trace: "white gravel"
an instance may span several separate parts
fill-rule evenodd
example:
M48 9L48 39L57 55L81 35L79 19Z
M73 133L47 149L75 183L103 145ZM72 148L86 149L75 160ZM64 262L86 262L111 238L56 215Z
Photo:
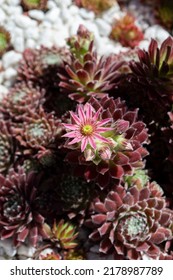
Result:
M59 46L65 46L67 37L75 34L80 24L84 24L95 36L96 47L100 55L114 53L118 54L121 51L126 51L129 49L121 47L121 44L114 42L108 38L111 31L111 25L113 21L121 18L126 12L121 11L118 4L102 14L100 17L96 17L93 12L81 9L72 4L72 0L48 0L48 10L45 14L43 11L36 10L32 10L27 13L23 13L22 7L20 5L20 0L0 0L0 25L3 25L11 34L11 41L13 49L5 53L0 60L0 99L7 94L9 88L13 83L17 74L16 69L25 48L37 48L43 45L49 47L54 45ZM140 11L136 10L135 2L140 0L134 0L129 9L135 13L140 13L137 23L143 28L144 34L144 39L139 46L146 49L148 46L151 38L156 38L160 43L168 37L169 33L163 28L158 25L154 25L150 27L151 23L149 10L145 9ZM10 240L6 241L0 241L0 258L4 259L4 254L11 258L16 254L16 250L12 245ZM31 257L33 253L33 248L29 248L23 245L18 250L18 254L24 257ZM145 15L147 19L145 21Z

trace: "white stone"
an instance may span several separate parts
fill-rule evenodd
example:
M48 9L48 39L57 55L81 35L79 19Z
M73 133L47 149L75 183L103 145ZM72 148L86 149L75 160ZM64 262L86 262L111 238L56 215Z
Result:
M48 1L47 5L48 9L52 9L57 7L56 3L54 1L50 0L51 1Z
M87 19L93 20L95 17L95 15L93 11L89 11L83 8L81 8L80 10L79 8L79 13L82 18Z
M50 22L54 23L54 21L55 23L57 19L60 15L60 9L59 8L55 8L51 10L46 13L45 18L47 20Z
M10 51L4 54L2 58L3 66L6 69L11 66L13 66L17 65L17 63L21 60L22 56L21 54L17 53L16 52L12 50L13 51Z
M40 10L30 10L28 13L30 17L34 19L39 21L43 21L45 16L44 12Z
M7 254L7 256L12 257L16 254L16 249L13 245L13 241L11 239L7 239L2 241L0 239L0 248L1 246L4 250L5 254ZM1 92L1 88L0 90Z
M95 37L99 36L99 33L97 25L95 23L88 20L86 20L84 26L85 24L85 26L89 31L93 33Z
M37 26L37 22L36 21L31 19L27 16L23 15L17 15L14 20L16 24L20 27L24 29L29 27L33 27Z
M27 39L26 42L25 47L28 48L35 48L36 46L36 42L32 39Z
M111 25L106 22L102 19L101 18L97 18L95 21L96 24L98 28L100 35L105 36L109 36L110 33L112 28L111 29Z
M71 5L72 1L73 0L54 0L58 6L63 7L67 7Z
M42 257L46 257L47 254L50 254L54 251L52 249L48 248L46 249L45 249L42 251L41 252L39 255L39 259L42 259Z
M149 45L150 41L146 40L142 40L139 44L138 47L141 49L148 50Z
M20 4L21 1L19 0L6 0L8 4L12 6L16 6Z
M6 16L5 12L1 9L0 10L0 24L3 24L4 20L5 22Z
M112 8L108 10L103 13L102 17L106 22L111 23L112 23L112 21L116 18L120 18L122 15L122 11L121 13L120 8L118 4L115 4Z
M16 37L13 43L14 49L18 52L23 52L25 48L24 42L24 38L22 37Z
M0 72L0 85L3 83L4 79L4 72Z
M43 21L39 26L40 31L45 29L46 28L52 28L52 24L51 23L47 21Z
M47 47L52 47L53 43L53 33L52 29L48 28L46 28L46 30L45 28L41 34L40 33L40 37L39 41L40 45L43 45Z
M1 85L0 86L0 100L2 100L4 96L6 96L8 92L8 90L5 86ZM0 246L1 248L1 243Z
M39 37L39 31L38 27L33 28L31 27L30 27L26 29L24 33L25 37L25 38L30 39L32 39L37 40Z
M7 88L9 88L13 86L14 82L15 81L9 80L5 80L3 85Z
M79 13L80 9L75 5L71 5L68 9L68 11L69 11L71 15L75 15Z
M61 9L61 14L60 15L63 21L66 22L70 20L68 19L72 19L74 23L74 19L71 14L70 14L68 9L64 8Z
M79 28L80 24L84 24L85 25L84 21L74 20L76 21L72 24L68 23L69 25L69 36L71 36L76 35L78 28Z
M62 30L62 29L67 31L68 34L68 30L67 29L69 28L65 28L65 27L61 19L62 18L57 18L57 21L56 22L52 24L52 29L58 30Z
M8 15L11 15L15 18L17 14L19 15L20 14L21 15L23 11L22 7L20 6L12 7L14 6L9 6L8 10L6 11Z
M13 29L13 32L11 32L11 35L12 45L13 43L17 37L23 37L24 36L23 32L24 31L20 28L17 27Z
M53 39L52 41L53 45L55 45L59 47L62 47L66 45L66 40L67 36L63 36L65 35L67 31L64 29L64 35L63 32L63 28L62 31L59 31L55 30L53 35Z
M12 80L14 82L17 75L17 72L14 68L10 67L7 69L6 70L4 73L4 78L7 80Z
M146 31L144 35L144 38L150 41L153 38L159 41L159 43L163 43L161 42L164 41L170 34L164 29L160 26L158 25L154 25L150 27L146 30Z
M3 5L1 5L1 8L6 12L4 13L8 13L9 5L6 4L8 3L3 3Z
M7 20L9 21L4 25L6 29L10 32L11 32L12 35L16 27L15 23L10 19L11 20Z
M19 256L20 255L27 257L32 257L36 249L34 247L22 245L18 248L17 252Z

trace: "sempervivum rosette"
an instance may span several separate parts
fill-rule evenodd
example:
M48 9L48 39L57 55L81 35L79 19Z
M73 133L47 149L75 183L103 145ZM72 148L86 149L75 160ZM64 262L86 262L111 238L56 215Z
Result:
M41 106L38 111L38 112L29 111L28 115L23 117L23 121L22 128L20 125L13 128L13 134L23 148L24 149L23 153L26 155L32 154L36 153L37 157L43 161L43 159L50 161L52 153L51 152L54 147L55 149L55 142L56 140L59 136L60 130L61 130L59 126L60 122L56 119L53 113L49 113L47 114Z
M141 98L147 98L150 102L153 101L157 103L161 107L169 106L169 105L173 100L173 89L172 91L173 83L173 74L172 70L173 64L173 39L169 36L162 44L159 49L158 44L154 39L150 43L148 51L138 50L139 62L132 61L130 66L133 74L130 78L131 82L135 84L135 86L139 86L144 91L141 91Z
M68 49L64 48L65 47L61 48L56 47L48 48L42 45L40 49L26 49L23 53L23 57L19 64L18 71L18 80L21 81L27 81L25 82L31 81L36 85L43 86L46 88L51 88L56 85L57 87L58 82L58 78L57 74L63 66L64 65L64 61L70 62L70 55Z
M111 191L102 203L99 199L94 203L95 213L91 218L92 223L96 228L90 236L91 239L98 242L100 241L100 252L107 254L109 251L113 251L117 255L122 256L126 259L142 259L142 255L145 254L154 259L158 258L160 254L164 252L164 249L159 245L167 241L173 239L172 231L173 217L173 213L170 209L166 208L166 203L164 197L153 197L149 188L145 186L141 191L135 186L126 191L121 185L117 186L115 191Z
M21 0L21 5L23 6L24 10L29 11L27 10L35 9L46 10L47 6L47 0Z
M15 119L19 119L25 114L27 114L28 110L28 109L32 109L36 110L41 104L43 104L44 100L43 95L44 97L44 90L43 90L38 87L33 87L32 83L31 82L25 83L26 82L22 82L16 84L10 89L8 94L2 100L0 105L0 109L5 115L9 115Z
M147 155L147 151L142 145L146 143L148 137L144 122L137 121L137 110L133 111L128 111L124 102L119 99L114 100L113 98L105 97L99 103L95 98L91 98L85 105L78 105L76 113L70 111L71 117L70 123L64 125L68 132L62 136L68 138L65 147L74 151L67 153L67 161L78 164L77 169L79 170L83 167L82 171L88 181L95 179L101 188L102 188L110 184L111 178L117 180L121 180L124 175L132 175L135 168L141 168L144 164L142 161L143 157Z
M71 37L68 41L72 53L71 62L65 66L66 74L64 75L60 73L59 77L63 80L60 82L59 86L63 88L64 91L69 93L69 97L73 100L75 100L80 103L87 101L91 96L97 96L97 98L101 98L105 96L116 84L119 80L120 75L117 70L122 66L123 62L117 62L115 56L111 56L98 58L96 51L94 51L93 46L93 35L86 29L81 25L78 30L77 36Z
M0 120L0 171L1 173L6 172L11 164L12 164L14 155L14 148L12 136L10 134L9 127L10 127L9 123L6 122L2 120Z
M6 177L0 175L0 239L3 240L12 237L14 241L15 246L19 245L27 240L28 240L31 245L36 246L37 242L41 237L43 233L42 227L44 219L37 211L37 205L35 204L35 200L37 195L36 186L37 188L38 181L33 172L28 175L25 174L21 167L16 173L12 168Z
M62 219L57 224L55 220L52 228L47 224L45 223L43 227L44 227L44 230L47 235L48 239L48 242L50 242L56 247L60 249L72 249L76 247L77 247L78 243L76 241L77 235L78 237L78 232L76 232L76 230L75 226L74 226L68 222L64 222L66 221Z

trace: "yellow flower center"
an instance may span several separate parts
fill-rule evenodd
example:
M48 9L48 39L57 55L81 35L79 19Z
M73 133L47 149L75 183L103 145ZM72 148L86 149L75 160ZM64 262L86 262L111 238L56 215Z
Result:
M89 124L83 126L81 131L83 135L88 136L92 134L93 132L93 126Z

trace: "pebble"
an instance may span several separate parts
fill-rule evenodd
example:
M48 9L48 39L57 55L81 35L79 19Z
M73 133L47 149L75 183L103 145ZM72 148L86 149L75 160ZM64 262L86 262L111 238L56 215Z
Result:
M37 26L37 22L24 15L17 15L14 20L17 25L22 28L25 29L29 27L33 27Z
M47 47L52 47L53 43L52 40L53 42L53 32L51 28L45 28L40 35L40 37L39 44L42 45L46 46Z
M159 43L163 42L169 35L169 33L164 29L160 26L158 25L154 25L150 27L146 30L146 31L144 35L144 38L150 41L153 37L154 38L159 41Z
M20 255L27 257L32 257L36 249L34 247L23 245L22 245L18 248L17 252L19 256Z
M72 4L72 0L62 0L64 1L60 0L55 0L56 4L61 7L67 7L71 5Z
M39 31L38 27L35 27L34 29L31 27L30 27L26 29L24 33L25 37L25 38L30 39L32 39L37 40L39 37Z
M150 41L148 40L143 40L139 43L138 47L145 50L148 50L149 45Z
M100 35L105 36L105 37L109 36L109 35L111 31L111 25L107 23L102 19L101 18L97 18L95 21L96 24L98 28Z
M19 52L23 52L25 48L24 41L24 37L16 37L13 43L13 45L16 51Z
M48 9L52 9L57 7L56 3L55 2L50 0L51 1L48 1L47 5Z
M82 18L87 19L93 20L95 17L95 15L93 11L87 11L86 9L82 8L80 10L79 8L79 13Z
M21 6L16 6L18 7L12 7L8 8L7 13L9 15L11 15L15 18L17 14L22 14L23 12L23 10Z
M0 86L3 82L4 78L4 72L0 72Z
M8 90L4 85L0 85L0 99L1 101L6 94L7 96ZM1 248L1 243L0 246Z
M4 72L4 78L7 80L12 80L14 82L17 75L17 72L14 68L10 67Z
M0 10L0 24L3 24L4 20L5 22L6 16L5 12L1 9Z
M60 9L59 8L55 8L47 12L45 16L45 20L47 20L52 23L56 22L57 19L60 15Z
M11 66L16 66L19 61L21 60L22 56L21 54L17 53L16 52L12 50L13 51L10 51L4 54L2 58L3 66L6 69Z
M39 21L43 21L45 16L44 12L40 10L30 10L28 13L30 17L34 19Z
M24 35L24 33L22 29L17 27L15 28L14 29L12 33L11 31L11 36L13 40L14 41L16 37L23 37Z
M119 17L120 18L122 14L122 13L118 4L115 4L113 7L103 13L102 17L105 22L112 23L115 18L115 17Z
M21 0L6 0L9 5L14 6L20 5Z
M68 9L68 11L72 14L70 15L75 15L79 13L81 9L80 9L75 5L71 5Z
M36 42L32 39L27 39L26 42L26 44L25 44L27 48L35 48L36 46Z
M0 247L2 247L4 251L7 256L12 257L16 254L16 250L15 247L14 247L11 239L7 239L2 241L0 239Z

